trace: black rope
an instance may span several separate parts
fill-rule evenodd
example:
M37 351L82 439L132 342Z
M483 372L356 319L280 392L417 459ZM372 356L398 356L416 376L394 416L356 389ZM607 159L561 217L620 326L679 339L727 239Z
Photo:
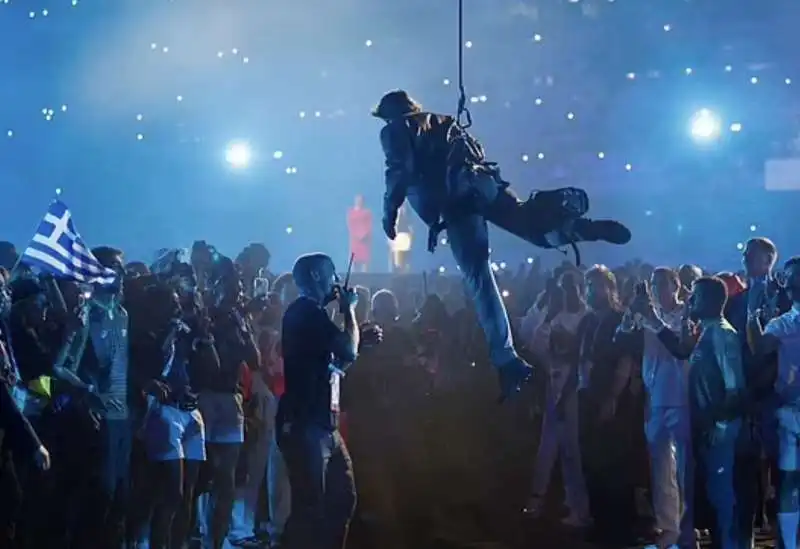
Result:
M472 124L472 119L471 114L466 105L466 97L464 83L464 38L463 34L464 26L464 19L463 15L464 11L464 0L458 0L458 37L459 41L458 60L458 74L459 96L457 116L457 122L463 128L469 128ZM462 123L462 118L465 121Z

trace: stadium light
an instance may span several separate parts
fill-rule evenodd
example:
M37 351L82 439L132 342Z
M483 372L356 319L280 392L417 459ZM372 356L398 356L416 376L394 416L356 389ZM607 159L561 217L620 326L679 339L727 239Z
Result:
M249 166L252 154L249 144L248 143L240 141L229 143L225 155L226 161L233 169L243 169Z
M698 141L705 142L714 140L719 137L721 129L721 122L718 116L708 109L701 109L691 118L690 131L693 138Z

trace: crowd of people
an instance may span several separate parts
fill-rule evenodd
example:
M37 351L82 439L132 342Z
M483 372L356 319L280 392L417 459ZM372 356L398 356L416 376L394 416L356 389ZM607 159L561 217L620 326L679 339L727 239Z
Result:
M742 271L706 276L698 266L657 267L635 262L613 269L600 265L586 269L566 263L549 272L537 262L497 272L520 351L536 368L532 383L500 407L485 342L460 279L441 275L354 276L356 298L339 299L345 319L351 310L362 337L357 359L341 378L342 399L336 402L336 423L349 447L336 446L343 463L354 470L358 499L332 499L314 524L291 527L301 485L278 441L286 428L277 408L286 383L282 345L300 349L304 342L281 340L281 322L287 309L296 308L305 283L266 271L269 254L261 245L251 245L233 261L200 241L188 255L164 250L154 264L126 263L121 251L106 246L92 250L100 264L119 273L120 284L91 286L33 273L6 260L0 303L4 392L2 396L2 547L179 548L190 546L297 547L303 531L342 523L341 542L355 508L352 542L367 547L424 547L433 542L465 543L489 539L513 543L521 522L562 527L576 537L617 548L652 543L659 547L695 547L708 529L713 548L751 548L757 529L777 534L781 548L797 546L799 480L796 351L800 264L795 258L775 270L777 250L770 240L755 237L744 248ZM563 485L563 504L551 486Z

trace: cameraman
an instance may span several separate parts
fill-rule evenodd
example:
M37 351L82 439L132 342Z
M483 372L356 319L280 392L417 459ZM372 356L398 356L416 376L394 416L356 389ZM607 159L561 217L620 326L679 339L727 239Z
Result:
M282 339L285 379L285 392L279 403L276 425L279 445L287 465L291 490L291 513L286 528L287 547L291 549L329 549L343 547L346 540L349 522L355 508L356 496L351 459L338 429L339 413L339 391L342 372L331 364L351 363L356 359L360 341L359 330L355 314L357 295L354 290L341 287L331 257L317 253L301 256L295 263L292 274L301 295L287 308L283 318ZM334 300L338 301L339 311L344 316L344 331L340 330L326 314L325 306Z

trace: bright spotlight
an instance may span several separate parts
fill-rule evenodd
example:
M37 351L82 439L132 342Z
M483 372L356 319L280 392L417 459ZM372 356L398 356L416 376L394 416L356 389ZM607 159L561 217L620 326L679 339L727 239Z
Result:
M692 117L690 130L694 139L701 141L709 141L715 139L719 136L721 128L721 123L718 117L708 109L702 109Z
M241 169L245 168L249 165L252 155L250 147L246 142L233 142L227 146L225 157L228 164L235 169Z

